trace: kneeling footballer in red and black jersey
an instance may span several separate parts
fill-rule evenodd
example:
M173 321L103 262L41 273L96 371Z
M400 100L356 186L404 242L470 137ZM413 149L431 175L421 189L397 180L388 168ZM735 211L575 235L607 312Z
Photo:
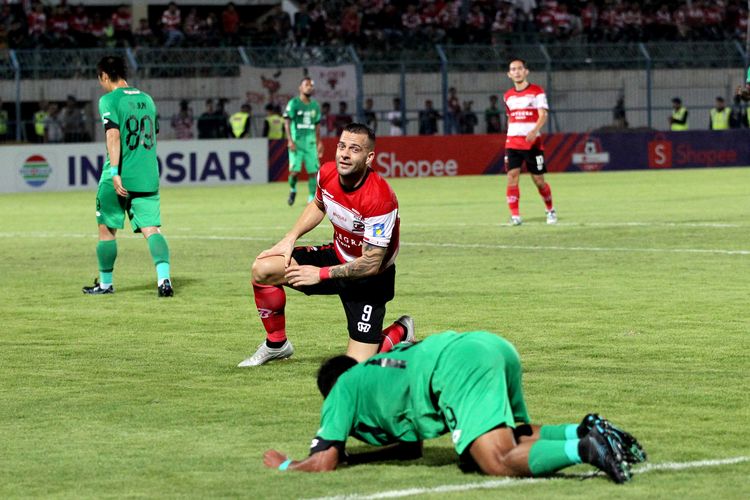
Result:
M413 320L406 315L383 330L387 302L394 298L395 262L399 247L399 218L397 198L387 182L370 167L374 158L375 135L366 125L354 123L344 128L337 146L335 161L324 164L318 172L315 199L307 205L290 232L273 247L260 253L252 265L252 280L255 302L267 336L254 355L240 363L238 367L257 366L271 360L288 358L295 352L286 335L284 310L286 301L284 285L310 295L338 295L344 307L350 338L346 354L361 361L378 352L387 351L399 342L411 340L413 336ZM319 225L326 215L334 228L333 242L320 246L294 247L298 239Z

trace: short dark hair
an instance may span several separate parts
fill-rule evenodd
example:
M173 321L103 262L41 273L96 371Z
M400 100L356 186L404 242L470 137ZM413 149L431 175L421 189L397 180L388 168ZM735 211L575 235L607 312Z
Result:
M375 133L370 127L365 124L360 123L356 122L352 122L344 127L343 131L355 134L363 135L367 135L371 149L374 149L376 138Z
M314 83L314 81L312 77L308 76L304 76L300 81L300 85L305 81L309 80L312 83Z
M117 56L104 56L98 63L96 68L97 70L97 76L100 77L104 72L108 75L111 81L116 82L120 80L125 80L127 77L127 66L123 57Z
M519 57L513 57L509 59L508 63L508 67L514 62L519 61L517 62L521 62L524 68L528 68L527 61Z
M339 355L323 362L318 372L317 379L317 384L320 391L325 399L332 389L339 377L348 370L358 363L355 359L345 355Z

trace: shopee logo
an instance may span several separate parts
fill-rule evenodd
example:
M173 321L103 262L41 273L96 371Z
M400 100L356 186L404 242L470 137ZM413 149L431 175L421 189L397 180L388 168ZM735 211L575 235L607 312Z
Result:
M672 145L671 141L663 140L656 140L648 142L648 162L649 168L672 168Z
M430 160L408 160L404 162L399 161L394 152L382 152L376 155L375 162L375 167L376 171L385 177L414 177L437 176L454 176L458 174L458 163L455 159L428 161Z

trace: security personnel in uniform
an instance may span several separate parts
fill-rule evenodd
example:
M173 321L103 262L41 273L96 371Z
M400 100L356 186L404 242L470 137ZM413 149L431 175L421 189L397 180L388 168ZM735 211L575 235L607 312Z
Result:
M267 137L269 139L282 139L284 136L284 119L282 118L276 105L268 103L265 108L267 115L264 121L263 137Z
M235 138L246 138L250 137L250 118L251 106L246 103L241 106L241 110L230 116L229 120L232 133Z
M731 110L726 107L724 98L720 96L716 98L716 106L710 110L710 119L709 130L728 130L730 127L730 122Z
M672 114L670 117L670 127L672 131L686 131L689 129L688 122L688 111L682 104L682 100L678 97L672 98L673 110Z
M33 142L37 143L41 143L45 142L45 121L49 115L47 109L48 107L46 101L41 101L39 104L39 109L33 116Z

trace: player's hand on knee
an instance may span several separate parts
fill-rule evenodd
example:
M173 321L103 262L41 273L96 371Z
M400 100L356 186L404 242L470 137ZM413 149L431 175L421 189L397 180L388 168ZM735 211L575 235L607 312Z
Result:
M274 256L280 256L284 257L284 268L288 267L291 261L293 249L294 249L294 241L290 241L286 239L282 239L271 248L263 251L257 256L257 259L261 259Z
M315 266L303 265L304 266L296 265L290 265L285 272L285 277L289 285L295 286L310 286L321 282L320 273L320 268Z

